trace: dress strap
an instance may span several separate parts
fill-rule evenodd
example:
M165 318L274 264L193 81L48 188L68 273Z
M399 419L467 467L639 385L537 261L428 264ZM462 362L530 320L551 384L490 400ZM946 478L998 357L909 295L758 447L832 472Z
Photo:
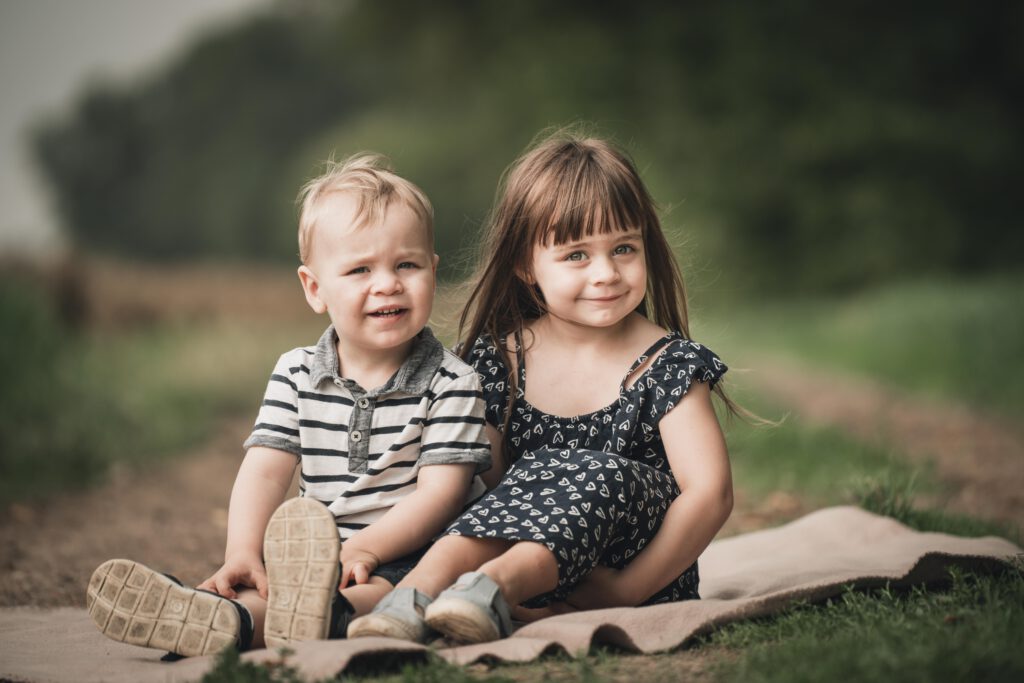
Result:
M651 355L667 346L672 341L679 336L679 332L673 331L663 336L657 340L641 354L631 366L623 378L620 389L625 390L628 380L633 377L634 373L649 359Z
M525 395L525 355L523 349L521 334L517 331L512 333L512 337L515 344L515 348L517 383L517 397L521 397ZM508 345L508 335L498 341L507 351Z

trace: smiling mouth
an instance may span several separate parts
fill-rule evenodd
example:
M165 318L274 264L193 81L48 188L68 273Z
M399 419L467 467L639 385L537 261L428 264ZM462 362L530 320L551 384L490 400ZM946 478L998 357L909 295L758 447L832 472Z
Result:
M609 302L614 301L622 297L624 295L620 294L618 295L609 296L603 297L593 297L588 300L598 302Z
M384 307L368 314L369 316L377 318L389 318L396 317L406 312L409 309L398 307Z

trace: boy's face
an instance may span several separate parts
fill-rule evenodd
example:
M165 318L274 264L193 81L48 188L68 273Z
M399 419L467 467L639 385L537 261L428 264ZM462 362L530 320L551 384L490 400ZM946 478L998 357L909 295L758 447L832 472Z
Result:
M354 227L358 200L346 192L326 196L314 229L310 260L298 270L309 305L318 313L327 312L338 334L340 347L354 352L369 353L394 350L409 341L427 324L432 307L438 258L420 218L401 201L391 202L380 224Z

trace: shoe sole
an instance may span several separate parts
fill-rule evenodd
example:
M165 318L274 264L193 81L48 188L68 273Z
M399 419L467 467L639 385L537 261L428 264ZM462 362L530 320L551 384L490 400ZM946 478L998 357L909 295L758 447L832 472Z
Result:
M92 574L87 590L87 610L101 632L113 640L139 646L165 650L188 657L214 654L237 644L241 626L238 611L227 599L181 586L160 573L132 560L116 559L102 563Z
M494 641L501 637L497 627L483 609L466 600L440 598L429 605L426 609L424 617L428 626L453 641L465 644L473 644Z
M264 556L268 579L268 600L264 636L268 648L280 648L296 641L327 639L330 625L331 607L339 582L340 542L333 514L322 504L311 499L299 497L285 502L272 515L264 535Z
M376 637L384 637L415 642L423 642L425 634L420 630L410 626L404 622L384 614L369 613L357 619L350 624L347 634L347 638Z

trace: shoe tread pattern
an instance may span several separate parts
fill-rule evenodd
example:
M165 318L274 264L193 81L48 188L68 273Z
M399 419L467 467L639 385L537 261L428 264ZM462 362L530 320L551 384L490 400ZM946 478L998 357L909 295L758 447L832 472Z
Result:
M184 656L196 656L213 654L236 645L240 630L240 618L236 609L228 600L179 585L162 574L132 560L114 559L103 563L93 573L87 589L87 610L101 632L115 641L169 651Z
M268 524L264 540L264 552L268 581L268 601L264 637L268 648L281 648L292 642L327 638L333 598L338 586L340 542L333 514L322 504L314 500L300 497L287 501L277 509Z

